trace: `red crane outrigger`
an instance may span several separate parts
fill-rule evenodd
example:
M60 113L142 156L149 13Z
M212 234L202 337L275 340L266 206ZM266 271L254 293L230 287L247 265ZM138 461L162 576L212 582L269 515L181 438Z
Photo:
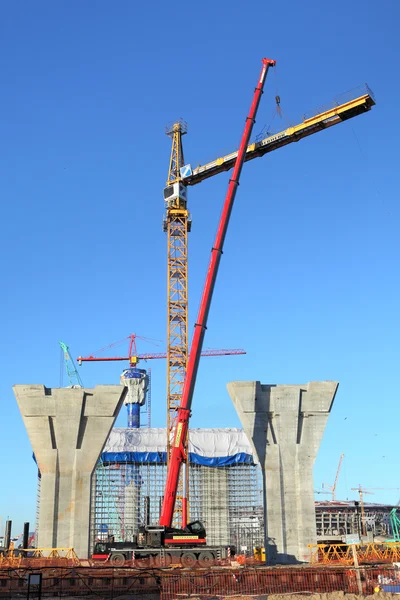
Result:
M270 66L275 66L276 61L265 58L262 61L262 68L242 137L232 176L230 180L217 233L212 251L195 329L189 357L187 371L177 418L177 422L168 469L164 497L160 519L160 525L171 528L175 504L181 463L184 459L184 444L187 434L192 401L207 321L224 242L246 152L257 112L268 70Z

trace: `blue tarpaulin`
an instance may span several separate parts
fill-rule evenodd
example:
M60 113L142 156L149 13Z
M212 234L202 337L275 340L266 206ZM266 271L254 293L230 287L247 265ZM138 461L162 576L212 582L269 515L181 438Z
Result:
M103 463L139 463L166 464L166 452L104 452L101 456ZM245 453L239 453L231 456L217 457L206 457L193 453L189 453L189 463L212 467L218 467L236 464L254 464L252 455Z

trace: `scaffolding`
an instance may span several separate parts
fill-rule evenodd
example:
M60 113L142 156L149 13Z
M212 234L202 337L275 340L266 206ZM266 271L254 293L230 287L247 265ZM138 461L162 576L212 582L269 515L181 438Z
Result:
M255 462L251 447L242 429L222 429L194 429L190 431L189 457L190 519L204 522L209 545L234 545L240 554L252 554L254 548L263 546L264 529L262 479L260 466ZM113 535L116 541L130 541L140 526L147 524L158 524L160 515L166 477L166 430L155 428L130 429L126 428L114 428L107 441L92 478L90 518L90 551L96 541L102 541ZM317 543L341 543L346 535L361 533L361 519L359 503L355 501L315 502ZM367 503L365 507L365 520L368 539L393 537L389 516L393 506ZM37 490L35 546L38 545L39 512L41 500L41 477L38 469Z
M358 502L348 501L336 501L331 502L316 502L316 522L317 538L319 542L328 541L342 542L346 535L355 534L361 535L362 530L361 513ZM385 537L389 537L392 533L389 516L391 506L387 505L379 505L370 503L366 505L364 511L365 525L367 536L373 539L380 536Z
M190 431L189 460L190 518L204 523L207 533L207 540L210 545L222 545L233 544L242 551L252 552L254 547L263 545L262 481L259 467L254 462L250 445L241 429L196 429ZM166 464L165 429L148 428L139 430L125 429L114 429L111 434L97 466L92 482L91 544L113 535L116 541L130 540L141 525L158 523L162 504L167 469Z

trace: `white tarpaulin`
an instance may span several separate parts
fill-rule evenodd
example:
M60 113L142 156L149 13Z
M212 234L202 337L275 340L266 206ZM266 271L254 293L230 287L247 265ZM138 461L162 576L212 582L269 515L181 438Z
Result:
M120 380L121 384L126 386L128 388L128 392L125 398L124 403L125 405L130 404L139 404L140 406L144 405L146 399L146 395L148 390L149 378L146 373L137 373L134 378L129 376L130 372L131 371L127 370L121 375Z
M222 428L218 429L189 429L189 452L210 458L232 456L242 453L253 455L252 449L243 430L238 428ZM111 433L102 452L166 452L166 430L162 428L144 428L138 429L114 428Z

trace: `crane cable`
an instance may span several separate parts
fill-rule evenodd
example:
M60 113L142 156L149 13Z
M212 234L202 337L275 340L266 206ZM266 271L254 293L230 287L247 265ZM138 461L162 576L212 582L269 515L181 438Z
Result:
M286 126L291 127L292 125L291 121L288 118L284 112L281 106L281 98L279 92L279 87L278 76L276 66L274 69L274 76L275 88L276 96L275 94L276 109L276 113L282 120L282 116L286 122Z
M276 112L281 119L282 117L282 110L280 106L281 99L280 98L278 86L278 80L276 68L274 70L274 76L275 90L276 94L275 96L276 108Z
M277 115L286 122L287 127L293 126L292 124L284 112L281 106L281 98L279 92L279 86L276 65L274 69L274 73L275 95L275 103L276 105L271 118L269 124L265 124L258 135L256 135L255 140L256 142L260 141L266 137L273 135L273 133L271 130L271 126L275 119Z

